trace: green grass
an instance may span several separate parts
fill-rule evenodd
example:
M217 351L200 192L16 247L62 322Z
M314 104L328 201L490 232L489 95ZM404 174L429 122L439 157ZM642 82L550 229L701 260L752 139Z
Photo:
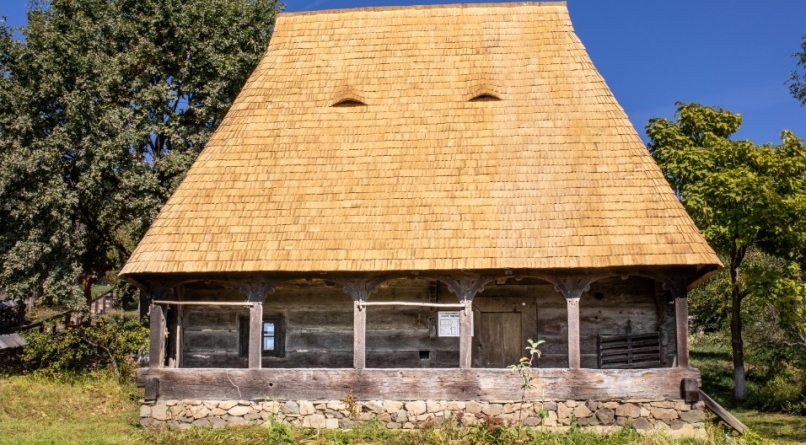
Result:
M784 443L801 443L806 444L806 416L802 416L779 413L769 413L743 408L733 398L733 369L729 342L725 339L710 335L693 335L691 339L690 349L691 365L701 370L703 390L724 407L730 410L737 418L754 431L763 436Z
M118 384L104 374L77 377L64 382L43 376L20 376L0 379L0 444L131 444L132 435L137 433L137 398L139 394L132 387Z
M91 294L93 299L97 298L98 297L104 293L112 289L112 286L106 285L93 285L91 288Z

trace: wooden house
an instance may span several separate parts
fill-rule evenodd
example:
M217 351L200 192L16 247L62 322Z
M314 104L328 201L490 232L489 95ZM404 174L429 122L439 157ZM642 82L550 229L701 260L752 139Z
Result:
M683 413L695 409L699 372L688 365L686 292L722 266L679 202L574 33L565 3L513 3L371 8L280 14L269 48L216 132L120 273L147 290L152 333L149 368L140 371L149 404L142 415L147 422L227 422L238 417L228 403L199 416L192 406L159 405L169 400L248 401L256 413L267 410L293 423L334 426L339 415L314 409L312 421L292 405L307 401L383 401L410 404L437 400L472 414L471 404L521 403L519 377L505 368L524 355L528 338L546 340L534 366L535 388L527 391L524 404L552 400L569 409L589 403L574 416L591 424L617 424L620 417L675 428ZM404 408L408 422L396 421L397 411L374 411L377 402L363 407L393 425L406 426L427 415L451 410ZM682 405L673 417L627 410L599 419L599 410L646 402L646 409ZM262 406L265 400L292 402L291 408ZM555 402L556 424L568 423Z

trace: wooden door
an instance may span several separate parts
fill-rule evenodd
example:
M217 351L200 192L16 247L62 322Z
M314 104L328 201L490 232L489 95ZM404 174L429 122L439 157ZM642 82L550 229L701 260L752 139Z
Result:
M475 352L477 355L476 366L487 368L504 368L510 365L516 364L525 353L522 346L521 313L517 312L481 312L478 322Z

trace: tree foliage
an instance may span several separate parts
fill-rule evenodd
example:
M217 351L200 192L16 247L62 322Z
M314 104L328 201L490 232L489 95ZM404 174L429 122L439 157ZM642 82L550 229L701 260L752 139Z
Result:
M24 41L14 40L10 27L0 26L0 237L0 286L12 295L23 296L39 293L47 300L80 305L95 278L121 266L221 120L266 49L279 5L276 0L53 0L49 5L34 4L28 15L28 25L22 29Z
M133 355L143 352L147 348L149 339L149 331L138 319L116 316L96 318L93 323L86 326L55 331L49 325L43 332L29 331L25 334L28 344L24 350L23 358L35 368L56 374L73 371L84 372L98 370L108 367L120 378L124 379L133 377L138 367Z
M646 130L650 140L648 148L689 213L711 245L726 257L728 266L731 337L736 385L735 397L742 401L746 396L742 332L742 300L751 295L765 296L781 303L791 298L793 308L802 303L803 295L799 272L806 232L806 156L803 141L787 131L782 132L780 145L757 145L748 140L731 140L741 124L741 116L722 109L694 104L679 103L674 122L661 117L650 120ZM754 250L783 259L787 264L782 268L758 267L742 268L748 253Z
M802 106L806 106L806 35L803 35L801 43L801 51L794 54L794 57L798 58L797 66L800 71L797 70L790 72L789 87L791 95L800 102Z

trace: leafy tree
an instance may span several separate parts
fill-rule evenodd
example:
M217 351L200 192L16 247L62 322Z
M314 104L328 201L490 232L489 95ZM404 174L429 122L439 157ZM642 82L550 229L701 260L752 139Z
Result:
M0 235L0 287L15 296L41 295L48 302L62 302L78 307L91 298L90 289L97 277L120 267L210 137L266 49L279 5L277 0L53 0L48 4L34 3L28 14L28 26L21 29L25 41L12 39L12 30L0 22Z
M663 118L651 119L646 128L650 141L648 148L695 222L713 247L727 257L730 291L731 339L735 386L734 395L737 400L746 399L746 387L742 330L742 300L754 293L765 293L781 298L795 288L783 282L783 275L760 270L743 270L743 263L751 249L787 259L795 268L802 257L804 243L806 214L806 158L803 141L786 131L782 132L782 143L778 145L755 145L750 140L731 140L741 124L741 116L722 109L691 103L679 103L674 122ZM778 285L782 286L780 292L773 287Z
M803 72L793 71L790 74L789 86L791 95L800 102L802 106L806 105L806 71ZM806 70L806 35L802 36L801 51L793 55L798 59L797 66L801 69Z
M42 332L31 330L24 334L28 342L23 353L23 358L31 368L43 370L56 374L72 371L90 371L102 369L106 367L110 368L118 378L127 379L136 375L137 364L132 356L141 353L148 347L149 329L136 319L119 316L109 317L104 316L96 319L89 325L69 329L57 330L51 324Z

